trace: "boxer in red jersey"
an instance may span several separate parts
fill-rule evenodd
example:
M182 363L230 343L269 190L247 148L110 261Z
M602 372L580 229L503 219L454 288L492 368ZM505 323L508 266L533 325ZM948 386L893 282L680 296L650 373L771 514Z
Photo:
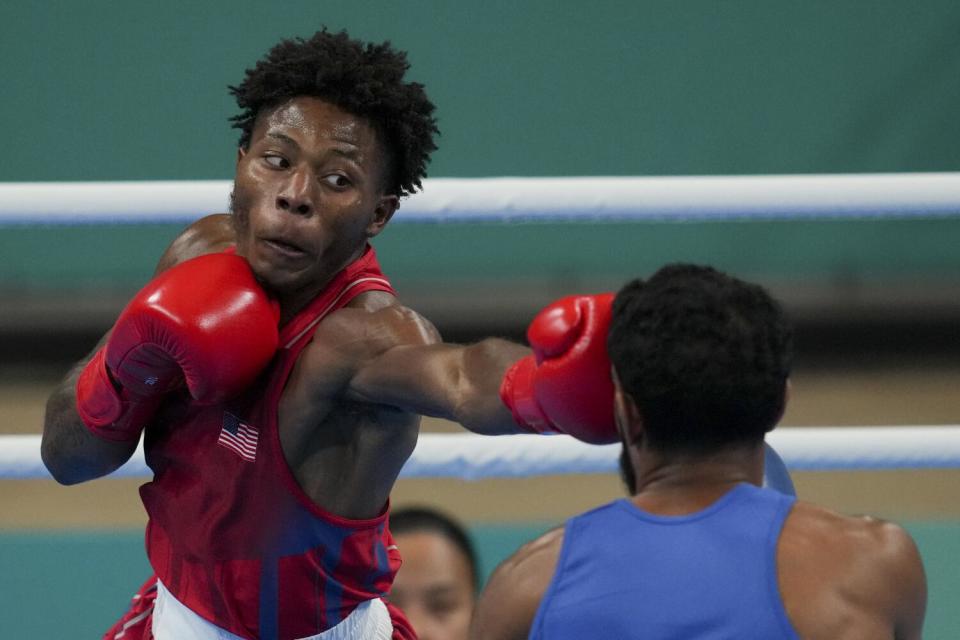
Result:
M590 442L614 442L617 437L612 418L612 387L604 343L610 296L571 298L552 308L531 338L539 351L493 338L469 346L443 345L431 323L399 303L370 246L398 208L400 198L419 188L436 132L432 106L419 84L402 82L407 60L388 45L369 45L323 31L309 39L280 42L232 89L243 112L233 120L241 133L230 215L211 215L190 226L160 258L157 276L130 302L93 354L71 370L47 402L42 449L43 460L56 480L69 485L109 474L130 457L142 432L153 479L140 490L148 515L147 552L157 576L146 583L130 612L106 638L413 638L404 617L382 602L400 562L387 523L389 494L400 470L416 444L420 414L446 417L482 434L565 431Z

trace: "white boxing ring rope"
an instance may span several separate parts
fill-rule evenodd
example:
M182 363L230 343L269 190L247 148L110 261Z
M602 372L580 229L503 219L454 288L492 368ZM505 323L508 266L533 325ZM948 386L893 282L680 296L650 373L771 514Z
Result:
M960 173L741 176L484 178L436 178L425 180L423 191L403 200L395 223L500 222L710 221L948 217L960 217ZM0 225L188 223L207 213L227 211L231 182L224 180L56 183L0 183ZM566 436L479 436L471 434L424 434L402 473L402 477L454 477L467 479L573 473L602 473L616 470L619 445L600 447L580 443ZM960 468L960 426L912 426L908 427L788 427L776 429L768 438L791 470L840 470L914 468ZM0 478L48 478L40 459L39 436L0 436ZM149 474L141 450L113 476L143 477Z
M616 471L620 445L600 446L585 444L563 435L547 436L528 435L484 436L473 434L422 434L413 454L401 471L401 478L457 478L467 480L490 478L510 478L579 473L608 473ZM780 454L790 471L833 471L935 468L960 468L960 425L936 426L868 427L780 427L767 436L767 440ZM40 459L40 435L0 435L0 479L32 479L50 477ZM151 473L145 462L141 446L129 462L113 473L110 477L148 477Z
M735 176L489 178L433 178L424 181L423 191L403 200L395 223L428 222L506 222L561 221L566 222L841 218L960 216L960 173L903 173L883 174ZM187 223L206 213L227 211L231 182L221 181L164 181L33 183L0 183L0 224Z

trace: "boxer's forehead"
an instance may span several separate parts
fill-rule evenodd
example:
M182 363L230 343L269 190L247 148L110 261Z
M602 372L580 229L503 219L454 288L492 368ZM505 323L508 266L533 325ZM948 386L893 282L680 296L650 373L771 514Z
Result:
M349 112L331 103L317 97L301 96L289 100L260 115L252 132L251 145L266 137L287 137L306 150L325 149L331 146L351 151L369 161L378 160L380 150L375 129L367 119Z

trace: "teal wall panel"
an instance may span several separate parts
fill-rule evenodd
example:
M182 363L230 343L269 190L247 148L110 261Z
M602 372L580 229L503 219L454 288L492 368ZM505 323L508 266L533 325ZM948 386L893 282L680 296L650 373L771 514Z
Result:
M564 283L607 281L615 287L629 278L650 273L664 263L676 261L702 262L765 282L911 282L956 281L960 277L959 218L903 220L761 221L727 223L705 222L672 223L522 224L393 224L375 242L385 270L402 290L406 287L451 287L463 282L503 282L505 287L517 282ZM148 279L163 249L180 230L181 225L95 225L76 227L0 226L0 290L33 292L93 289L134 290Z
M412 78L424 83L437 106L442 133L431 176L711 174L960 170L960 81L960 5L952 0L850 2L767 0L618 1L492 0L339 3L328 0L291 0L281 3L217 0L211 2L90 0L86 2L8 0L0 5L0 76L4 79L0 118L5 126L0 181L225 178L231 176L236 136L226 121L235 109L226 89L280 37L308 35L323 25L374 41L390 40L409 53Z

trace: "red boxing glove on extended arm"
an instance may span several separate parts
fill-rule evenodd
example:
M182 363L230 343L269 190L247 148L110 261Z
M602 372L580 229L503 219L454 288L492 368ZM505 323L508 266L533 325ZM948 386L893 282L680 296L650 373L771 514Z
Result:
M613 415L614 392L606 346L614 293L605 293L591 296L569 296L556 301L538 313L528 328L527 335L534 354L518 361L508 370L501 384L500 395L505 405L510 408L518 424L526 430L539 433L560 431L586 442L600 444L617 442L618 436Z
M105 346L93 357L82 372L77 385L77 407L80 417L92 432L107 439L127 440L136 438L167 392L185 384L192 397L202 403L215 403L238 393L250 384L272 357L277 347L279 309L257 283L247 261L233 254L218 253L201 256L182 263L158 275L132 299L120 315Z

